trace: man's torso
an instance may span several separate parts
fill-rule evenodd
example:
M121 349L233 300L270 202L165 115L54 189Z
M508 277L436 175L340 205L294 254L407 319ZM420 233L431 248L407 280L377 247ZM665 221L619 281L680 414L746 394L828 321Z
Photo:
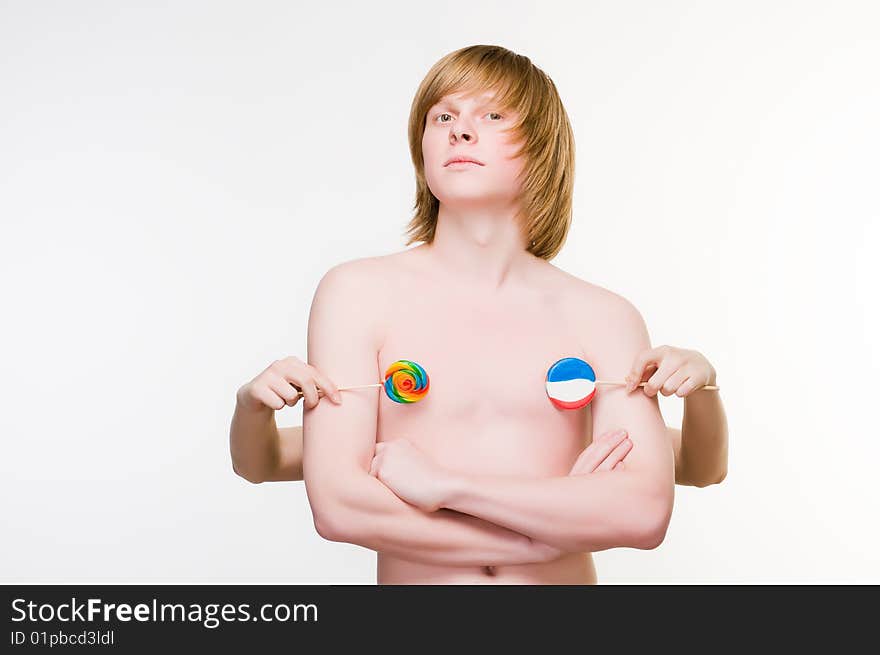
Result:
M590 361L582 346L589 338L583 317L591 310L584 305L586 283L538 259L525 283L503 293L470 292L466 286L452 284L422 267L423 260L414 249L380 258L385 283L378 290L388 311L384 319L384 341L378 353L378 369L383 373L391 363L404 358L421 364L430 378L430 391L424 399L412 404L398 404L382 396L378 407L377 442L406 437L444 467L469 473L550 477L567 475L578 454L592 440L590 406L577 410L559 410L548 400L544 385L548 368L562 357L577 357ZM591 584L597 581L591 553L571 553L551 562L487 567L431 566L378 553L378 584L438 583L443 584Z

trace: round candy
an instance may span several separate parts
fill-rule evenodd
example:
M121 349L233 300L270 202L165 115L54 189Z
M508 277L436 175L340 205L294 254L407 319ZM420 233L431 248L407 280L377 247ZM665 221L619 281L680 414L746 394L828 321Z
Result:
M423 399L428 392L430 383L426 371L418 364L409 360L398 360L389 366L385 373L384 389L388 397L392 400L399 403L413 403Z
M571 356L557 361L549 368L546 379L546 392L552 403L559 409L579 409L589 404L595 395L596 385L596 376L591 366L583 360Z

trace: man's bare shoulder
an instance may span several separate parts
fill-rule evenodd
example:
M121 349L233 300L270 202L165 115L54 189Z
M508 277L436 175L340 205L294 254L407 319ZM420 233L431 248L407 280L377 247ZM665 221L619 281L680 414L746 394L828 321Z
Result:
M341 262L328 269L319 282L312 305L313 310L329 306L346 306L344 316L372 333L374 343L380 344L384 338L388 313L393 304L395 293L401 293L400 280L413 272L410 249L383 255L367 256Z
M555 278L554 283L566 296L566 301L579 310L583 317L595 322L598 317L603 317L602 323L606 323L610 320L633 320L640 317L638 310L630 300L621 294L600 285L585 280L563 270L551 265Z
M319 282L319 287L324 286L331 295L356 296L361 304L370 303L374 305L383 299L385 287L383 283L393 271L394 265L393 255L380 255L363 257L345 261L337 264L328 269Z
M411 257L411 250L404 250L383 255L367 256L345 261L333 266L325 275L340 276L353 281L375 282L381 280L383 276L399 272L402 268L408 266L407 262Z
M622 380L629 371L636 356L645 349L650 347L650 339L645 321L634 303L623 295L600 285L582 279L558 269L555 287L565 290L564 302L571 309L565 316L574 328L585 359L593 367L599 379L612 380ZM597 403L597 407L608 405Z
M324 278L337 278L342 281L355 282L362 280L365 282L369 280L376 274L380 267L379 261L380 257L371 256L358 258L341 262L333 266L324 274Z
M631 300L621 294L554 267L555 271L554 286L561 290L569 319L576 328L584 352L602 366L612 362L613 370L619 365L618 360L634 357L631 344L638 343L644 347L649 341L646 324L641 313ZM623 349L622 354L615 354L618 349Z
M322 321L346 322L350 329L358 328L371 333L370 341L378 343L381 336L383 313L386 308L386 295L383 291L386 267L381 257L371 256L344 261L333 266L324 273L316 288L311 306L310 323Z

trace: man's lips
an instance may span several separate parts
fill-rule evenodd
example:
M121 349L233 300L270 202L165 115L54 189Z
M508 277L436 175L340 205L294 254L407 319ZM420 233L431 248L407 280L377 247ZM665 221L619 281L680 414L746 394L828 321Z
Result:
M444 166L449 166L467 164L482 166L483 164L475 160L471 160L469 159L465 160L461 160L455 159L457 160L452 160L447 162Z

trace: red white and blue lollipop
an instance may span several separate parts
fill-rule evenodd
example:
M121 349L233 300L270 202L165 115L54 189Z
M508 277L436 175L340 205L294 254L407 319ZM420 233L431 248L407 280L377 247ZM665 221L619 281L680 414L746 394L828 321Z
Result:
M549 368L546 378L545 385L547 394L554 406L560 409L572 410L584 407L594 399L599 384L625 386L627 382L620 382L597 380L594 370L586 361L573 357L567 357L557 361ZM718 390L719 386L707 385L700 388L710 390ZM642 386L647 383L641 382L636 386Z
M560 409L578 409L585 406L591 402L596 392L596 376L592 367L586 361L573 357L566 357L555 362L548 370L545 385L547 394L554 406Z

